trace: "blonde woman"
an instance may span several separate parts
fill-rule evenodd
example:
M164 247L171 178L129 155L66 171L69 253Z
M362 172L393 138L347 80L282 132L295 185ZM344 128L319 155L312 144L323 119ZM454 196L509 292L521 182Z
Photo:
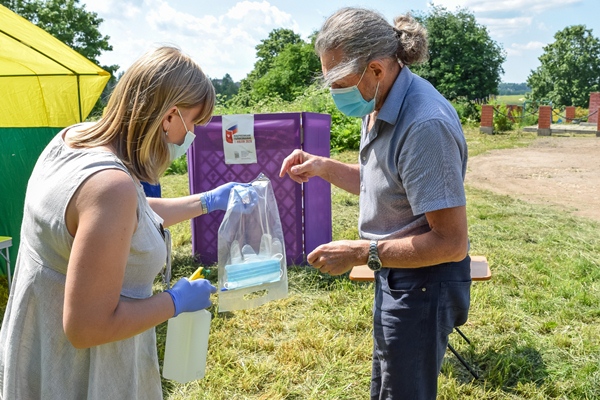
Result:
M119 81L110 99L104 117L96 123L76 125L63 130L51 141L38 160L28 184L16 272L0 335L0 399L161 399L162 395L154 327L179 313L199 310L210 305L210 294L217 290L206 280L179 280L170 290L152 295L152 282L165 264L167 253L163 228L217 209L225 209L232 182L205 193L171 199L145 198L140 181L156 183L173 159L184 153L194 139L193 124L207 124L213 111L215 94L211 83L198 65L176 48L161 47L144 55L131 66Z

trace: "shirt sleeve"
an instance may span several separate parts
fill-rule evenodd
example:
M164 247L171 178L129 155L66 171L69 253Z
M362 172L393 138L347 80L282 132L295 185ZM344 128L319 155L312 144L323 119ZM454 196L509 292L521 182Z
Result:
M434 119L418 124L412 128L403 144L398 160L398 169L412 212L416 215L447 208L463 206L467 203L464 190L463 159L466 155L466 146L462 152L460 140L465 140L462 132L453 132L451 125L441 120Z

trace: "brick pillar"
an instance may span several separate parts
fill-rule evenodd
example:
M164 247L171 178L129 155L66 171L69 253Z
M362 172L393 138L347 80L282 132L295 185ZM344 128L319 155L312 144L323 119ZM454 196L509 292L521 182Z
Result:
M538 136L551 136L551 128L550 128L552 120L552 106L540 106L539 109L538 130L537 131Z
M596 137L600 137L600 118L597 118L597 123L596 121L597 126ZM598 106L596 115L600 114L600 106L599 108Z
M493 134L493 122L494 110L492 105L482 105L481 115L480 132L487 134Z
M600 107L600 92L591 92L590 95L589 108L588 106L589 112L590 115L592 113ZM596 114L590 116L588 120L588 123L597 123L599 119L598 117L598 113L594 113Z
M575 113L576 107L574 106L567 106L565 110L566 116L566 123L572 123L575 118Z

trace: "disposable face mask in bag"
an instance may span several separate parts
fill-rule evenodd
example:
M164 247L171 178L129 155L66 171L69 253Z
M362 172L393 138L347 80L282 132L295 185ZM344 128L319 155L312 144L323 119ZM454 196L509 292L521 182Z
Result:
M227 210L219 229L218 244L219 250L218 263L219 313L254 308L269 302L287 297L288 291L287 268L283 233L277 205L270 181L264 174L260 174L249 186L234 186L231 191ZM253 206L239 207L247 203Z
M230 265L225 265L225 278L224 289L227 290L237 289L254 286L277 281L281 278L281 265L282 253L274 256L270 259L266 259L243 263Z

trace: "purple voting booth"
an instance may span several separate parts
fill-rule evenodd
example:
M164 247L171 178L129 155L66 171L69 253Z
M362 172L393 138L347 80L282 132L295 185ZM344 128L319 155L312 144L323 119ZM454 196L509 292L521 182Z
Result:
M195 126L196 139L188 152L188 164L190 193L198 193L209 190L228 182L250 182L262 172L271 180L277 203L285 239L285 247L288 265L296 265L305 264L306 255L319 245L331 241L331 193L330 184L320 178L314 178L302 185L293 181L288 177L278 178L282 162L294 149L302 149L312 154L330 157L330 133L331 117L327 114L305 113L278 113L276 114L254 114L254 133L257 162L250 164L226 164L224 154L222 116L215 116L207 126ZM212 264L218 261L218 230L224 215L223 211L216 211L192 220L192 250L202 264Z

